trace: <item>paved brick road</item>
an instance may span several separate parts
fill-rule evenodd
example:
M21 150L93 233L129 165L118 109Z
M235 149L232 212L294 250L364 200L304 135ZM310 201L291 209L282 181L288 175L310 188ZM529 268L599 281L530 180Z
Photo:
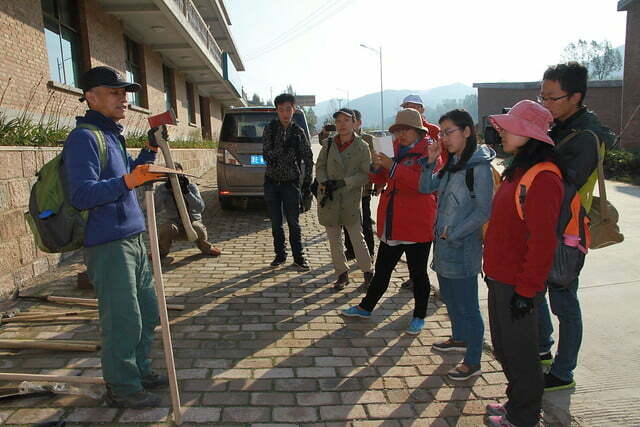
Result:
M354 284L338 294L331 291L332 273L327 239L316 220L315 209L302 217L303 237L313 270L301 274L289 265L274 269L267 267L273 256L269 223L263 207L250 205L246 210L221 212L211 187L202 185L209 206L204 218L212 238L224 253L217 259L203 257L189 244L177 244L173 250L174 262L164 270L169 302L185 303L187 310L171 313L173 342L183 404L187 406L186 423L265 425L386 425L483 426L484 405L504 398L505 380L496 361L488 353L482 357L483 376L455 385L444 376L460 360L459 356L442 356L431 351L430 344L449 334L449 322L443 305L432 296L425 330L417 337L404 334L413 306L411 292L400 291L399 284L407 277L406 266L400 264L387 294L370 319L345 320L338 315L339 309L358 302L362 296ZM171 416L168 390L162 407L146 410L114 410L86 397L68 396L23 399L0 404L0 423L27 424L66 418L68 426L107 423L168 424ZM54 373L68 375L100 375L98 354L0 351L0 369L5 372ZM98 333L96 322L31 326L0 326L0 338L29 338L97 340ZM76 264L40 279L37 292L91 297L91 293L75 290L75 273L82 268ZM155 368L164 368L159 338L154 349ZM211 170L201 182L211 182L215 175ZM351 280L362 281L362 273L354 272Z

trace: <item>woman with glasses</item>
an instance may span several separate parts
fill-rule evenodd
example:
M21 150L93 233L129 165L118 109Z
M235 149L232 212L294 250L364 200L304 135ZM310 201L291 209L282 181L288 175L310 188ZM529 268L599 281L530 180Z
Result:
M432 268L437 273L440 294L446 305L451 323L452 335L448 340L434 344L432 349L445 352L466 352L462 363L447 374L451 380L464 380L481 374L480 363L483 341L484 327L479 308L477 275L481 270L482 248L482 228L489 218L493 193L493 182L491 162L495 157L495 152L486 146L478 147L472 117L464 110L456 109L444 114L439 121L440 129L439 140L449 154L445 164L438 172L434 172L436 161L440 156L440 144L429 145L429 158L422 161L424 169L420 181L420 191L428 195L438 191L438 202Z
M428 135L418 111L406 108L398 113L394 125L389 129L394 135L394 157L390 158L382 153L375 153L372 169L371 178L377 186L387 185L380 198L377 214L377 233L380 239L373 278L361 303L341 312L345 316L355 316L369 318L373 309L387 290L392 272L401 256L405 253L411 278L414 284L413 289L415 304L413 315L407 330L409 334L418 334L424 326L430 289L427 274L427 261L433 237L436 205L434 194L421 194L418 190L421 170L420 161L428 156L427 145L436 144Z

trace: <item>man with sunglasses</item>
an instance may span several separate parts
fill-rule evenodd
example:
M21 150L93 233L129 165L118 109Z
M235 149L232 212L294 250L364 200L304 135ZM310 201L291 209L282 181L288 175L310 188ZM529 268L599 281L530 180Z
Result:
M550 133L557 150L565 162L568 173L567 180L575 185L579 192L582 204L588 214L591 207L594 187L597 180L598 148L604 157L605 145L609 146L613 141L614 136L609 129L603 126L596 115L583 104L587 89L588 71L586 67L576 62L570 62L549 67L544 74L538 101L552 113L555 124ZM554 342L552 337L553 329L546 299L538 306L539 348L541 364L551 365L550 373L545 374L545 391L551 391L574 388L576 384L573 378L582 338L582 322L580 306L578 298L578 278L567 288L550 285L548 291L551 310L558 318L561 339L558 343L555 359L552 357L551 348ZM589 130L598 135L598 141Z

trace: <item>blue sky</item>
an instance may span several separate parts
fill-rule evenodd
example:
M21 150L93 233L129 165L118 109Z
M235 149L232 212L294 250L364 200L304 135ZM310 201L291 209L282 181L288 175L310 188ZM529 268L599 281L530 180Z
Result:
M363 43L383 50L383 81L385 89L424 89L459 82L470 85L474 82L539 80L546 66L560 61L563 49L567 44L580 38L591 40L608 40L615 46L623 44L625 36L626 12L616 12L617 0L539 0L530 2L509 0L459 0L455 1L407 0L225 0L236 44L245 62L246 72L240 73L246 93L251 96L254 92L265 98L278 94L290 83L299 94L315 94L318 101L337 97L345 98L347 89L351 99L380 90L379 57L373 52L359 46Z

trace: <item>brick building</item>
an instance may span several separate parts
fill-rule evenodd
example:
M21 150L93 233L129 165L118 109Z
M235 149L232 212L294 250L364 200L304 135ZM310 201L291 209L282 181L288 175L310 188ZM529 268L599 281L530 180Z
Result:
M478 88L478 118L480 126L484 126L486 116L493 114L500 114L503 107L511 107L517 102L524 99L535 100L539 93L541 82L513 82L511 83L474 83L473 87ZM595 111L603 124L611 128L614 132L618 133L620 129L622 102L622 81L617 80L589 81L585 103L589 109Z
M180 122L171 137L216 139L219 133L223 111L226 107L245 105L237 75L244 67L229 28L230 22L222 0L3 0L0 4L0 92L5 92L0 104L0 111L11 117L26 111L36 121L56 120L65 125L73 125L73 117L83 114L86 105L77 101L82 92L77 88L79 76L90 67L107 64L143 86L139 93L130 95L130 110L124 123L127 130L146 128L146 116L173 108Z
M635 151L640 151L640 111L636 111L640 106L640 0L620 0L618 3L618 11L626 11L627 17L624 74L624 86L622 96L622 125L630 124L622 137L621 143L624 148ZM635 111L635 117L631 117Z

